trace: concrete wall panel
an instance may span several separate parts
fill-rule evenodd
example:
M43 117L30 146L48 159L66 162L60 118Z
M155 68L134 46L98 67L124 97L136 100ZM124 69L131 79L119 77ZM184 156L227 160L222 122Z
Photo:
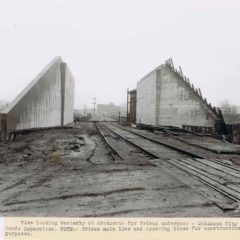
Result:
M193 91L192 89L188 88L184 82L174 73L167 67L163 66L158 72L157 80L161 86L159 104L159 125L169 125L173 126L182 127L182 125L200 126L209 127L213 127L215 123L216 117L208 107L201 101L199 99Z
M65 92L64 109L64 120L63 124L65 125L73 122L74 103L74 79L68 67L66 65L65 80Z
M154 71L148 75L139 82L138 81L137 88L137 123L151 124L155 125L156 123L156 71Z
M204 103L189 85L188 85L173 71L167 65L161 65L145 77L137 84L137 123L168 126L182 127L183 125L207 127L214 127L216 120L220 118Z
M12 131L21 129L40 128L59 126L69 123L73 121L74 84L74 80L70 72L65 63L62 63L61 57L57 57L52 61L51 61L35 79L29 84L3 112L7 117L7 130ZM66 67L63 70L62 64Z

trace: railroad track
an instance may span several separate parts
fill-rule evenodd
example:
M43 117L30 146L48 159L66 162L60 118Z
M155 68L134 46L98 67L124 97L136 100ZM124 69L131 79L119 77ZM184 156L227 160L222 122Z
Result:
M126 164L149 165L155 165L155 164L148 161L150 159L156 158L150 152L148 153L135 144L131 143L104 125L102 124L97 123L97 128L99 133L102 137L106 147L109 151L110 155L115 162L123 162ZM118 141L121 140L123 141Z
M152 158L165 160L168 163L191 176L203 183L209 187L222 194L226 197L230 199L234 202L240 203L240 171L239 169L220 162L216 160L211 160L200 157L196 154L189 153L186 151L167 144L162 143L145 135L116 124L110 123L99 123L97 127L104 129L109 132L111 136L120 138L137 148L142 152L144 152ZM115 149L116 153L118 151Z
M185 153L190 156L195 157L197 159L203 159L207 160L207 159L197 154L193 154L192 152L188 152L188 151L180 149L169 144L163 143L159 141L155 140L152 138L140 133L135 132L137 131L126 129L128 128L123 127L119 125L117 125L111 122L108 122L112 125L123 130L127 131L144 138L149 140L160 144L173 149L180 152ZM212 159L207 161L212 162L214 162L218 164L237 171L240 172L240 168L238 168L231 166L230 165L220 161L220 160L210 158ZM187 141L186 144L188 144Z
M98 124L97 123L97 128L99 133L102 137L104 141L105 145L114 161L123 160L119 153L115 150L109 142L105 135L104 134L104 127L102 125Z
M127 143L131 145L135 148L142 152L143 152L151 158L154 158L155 160L156 156L155 155L145 149L143 149L138 145L133 142L128 140L128 139L121 135L115 132L111 129L102 124L99 124L97 125L101 136L104 138L105 143L109 146L110 143L108 141L105 136L103 132L103 131L107 132L106 131L110 133L110 135L114 137L119 136L117 137L122 139ZM115 149L112 151L117 152ZM122 159L122 158L120 155L119 157ZM112 148L111 146L110 148Z

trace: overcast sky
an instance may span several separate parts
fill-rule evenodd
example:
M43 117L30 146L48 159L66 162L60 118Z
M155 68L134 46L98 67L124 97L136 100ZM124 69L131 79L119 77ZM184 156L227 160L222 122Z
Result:
M181 66L184 73L196 87L201 88L203 95L212 103L216 105L227 98L230 103L240 105L240 0L81 0L15 0L0 0L0 61L1 77L0 100L11 101L42 69L54 57L60 55L69 66L71 71L75 78L75 107L81 107L85 104L92 106L92 98L96 97L98 103L107 103L112 102L119 104L126 101L126 91L135 87L138 80L171 56L176 66Z

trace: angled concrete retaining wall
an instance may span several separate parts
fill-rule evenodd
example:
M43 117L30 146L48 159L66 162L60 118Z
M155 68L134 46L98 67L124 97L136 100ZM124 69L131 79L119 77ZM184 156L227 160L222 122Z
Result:
M1 125L9 132L16 130L23 129L40 128L60 126L73 122L74 94L74 79L67 66L60 57L57 57L52 60L32 82L10 103L8 107L3 110L0 114L2 115L1 119L5 118L6 122L2 121Z
M184 125L206 127L214 128L217 120L219 120L219 116L216 109L206 102L200 95L199 90L194 89L194 86L187 81L185 81L182 72L177 73L167 64L162 64L139 81L137 85L137 123L156 125L167 126L183 127Z

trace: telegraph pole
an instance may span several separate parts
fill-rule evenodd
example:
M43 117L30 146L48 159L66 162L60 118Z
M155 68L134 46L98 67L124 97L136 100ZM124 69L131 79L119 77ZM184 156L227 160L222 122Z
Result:
M129 120L129 113L128 115L129 109L128 110L129 106L129 89L127 89L127 111L126 109L127 115L126 114L127 119L127 123Z
M85 104L84 107L84 116L87 116L87 108Z
M94 96L93 100L94 110L93 115L95 118L95 108L96 102L96 98Z

